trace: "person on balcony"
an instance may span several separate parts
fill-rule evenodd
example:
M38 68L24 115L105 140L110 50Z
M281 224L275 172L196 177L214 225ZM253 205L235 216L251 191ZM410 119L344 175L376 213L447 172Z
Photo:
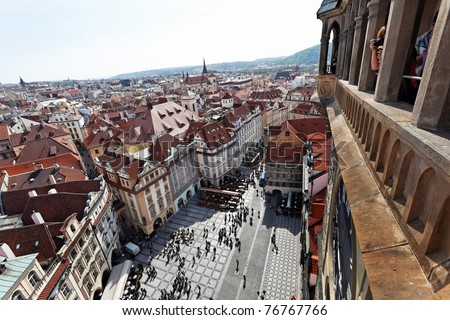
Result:
M438 11L434 16L431 24L431 28L426 32L418 37L417 37L415 45L416 55L416 75L421 77L422 75L428 53L428 51L432 37L434 29L438 14Z
M372 52L371 57L371 67L373 71L378 71L380 66L382 56L384 41L384 40L386 29L385 25L378 31L377 36L377 38L375 39L370 40L370 47Z

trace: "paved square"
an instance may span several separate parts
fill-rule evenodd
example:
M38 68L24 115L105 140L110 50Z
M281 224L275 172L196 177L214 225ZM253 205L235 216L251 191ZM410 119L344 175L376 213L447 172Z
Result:
M134 259L135 263L142 263L145 267L149 254L154 258L151 265L155 267L157 273L155 278L148 279L145 273L141 280L141 288L148 290L145 299L159 299L164 288L167 292L174 291L177 274L183 275L187 280L180 293L173 294L176 299L243 299L258 299L257 291L266 290L265 299L288 300L292 294L299 296L300 226L300 219L275 215L275 211L265 207L264 199L256 196L256 188L261 195L261 188L250 187L244 194L243 202L246 207L254 208L253 225L249 225L250 217L237 228L237 236L241 241L241 249L237 249L233 234L233 247L218 244L219 230L225 227L228 235L232 225L229 212L223 212L197 206L198 195L193 196L186 207L181 210L167 223L159 229L151 240L153 247L151 255L147 247ZM185 258L185 267L179 268L180 262L175 259L168 260L163 252L170 240L170 233L182 228L194 229L193 243L180 244L179 258ZM278 253L273 250L270 240L275 227L276 241L279 249ZM206 240L211 242L210 252L205 256ZM240 260L239 273L235 274L236 258ZM203 238L204 227L208 229L208 239ZM247 276L246 287L243 288L243 274ZM191 285L190 295L186 295L189 281ZM201 249L201 257L197 257L197 248ZM261 216L258 220L256 213L261 210ZM229 215L225 224L225 214ZM200 286L200 296L196 286ZM212 249L216 248L215 258Z

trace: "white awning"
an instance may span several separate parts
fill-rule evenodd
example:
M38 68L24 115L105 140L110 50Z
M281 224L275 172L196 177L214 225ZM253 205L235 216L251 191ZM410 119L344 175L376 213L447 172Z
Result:
M122 296L128 277L132 264L132 260L127 260L120 264L115 266L112 268L110 276L103 292L101 300L119 300Z

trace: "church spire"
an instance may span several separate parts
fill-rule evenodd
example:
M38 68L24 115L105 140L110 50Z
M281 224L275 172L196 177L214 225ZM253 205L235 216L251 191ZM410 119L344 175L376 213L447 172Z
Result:
M21 87L25 89L26 85L26 84L22 78L20 76L20 83Z
M205 60L203 57L203 69L202 74L207 74L208 73L205 62Z

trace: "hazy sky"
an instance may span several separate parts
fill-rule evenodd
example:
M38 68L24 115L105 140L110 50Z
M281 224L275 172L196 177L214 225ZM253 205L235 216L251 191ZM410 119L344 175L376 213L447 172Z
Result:
M291 55L300 50L320 43L321 23L315 16L322 0L138 0L1 0L0 7L1 16L0 23L0 83L18 83L20 75L26 82L41 80L84 79L114 76L123 73L168 67L200 65L204 56L207 64L212 63Z

